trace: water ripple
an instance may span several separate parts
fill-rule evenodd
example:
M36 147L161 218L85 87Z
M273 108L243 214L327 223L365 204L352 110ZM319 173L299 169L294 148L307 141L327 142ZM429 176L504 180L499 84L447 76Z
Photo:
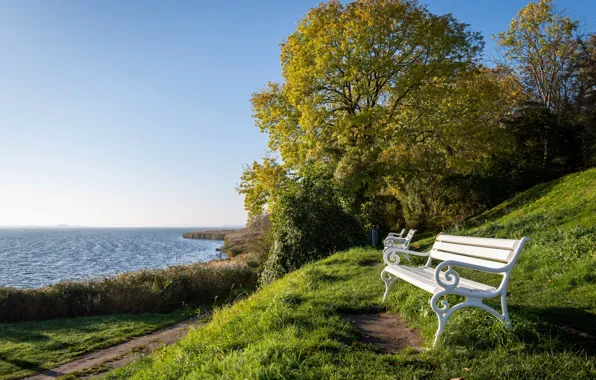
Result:
M170 228L112 229L87 228L83 229L29 229L0 229L0 285L24 288L35 288L69 279L88 279L146 268L163 268L167 266L203 262L222 257L215 249L223 244L223 241L181 239L181 234L187 230Z

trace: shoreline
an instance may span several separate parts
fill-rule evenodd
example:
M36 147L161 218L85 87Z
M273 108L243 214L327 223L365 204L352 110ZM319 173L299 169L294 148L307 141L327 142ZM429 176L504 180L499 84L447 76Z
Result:
M189 239L214 240L224 240L226 236L240 230L233 230L206 230L191 232L186 232L182 234L182 238Z
M206 230L191 232L186 232L182 234L182 238L189 239L212 240L224 240L224 245L216 249L217 251L225 253L229 257L233 257L248 252L249 244L249 234L247 228L242 229L216 230Z

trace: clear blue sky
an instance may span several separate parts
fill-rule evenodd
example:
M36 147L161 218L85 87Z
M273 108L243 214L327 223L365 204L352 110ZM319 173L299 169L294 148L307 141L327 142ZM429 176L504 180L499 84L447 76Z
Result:
M317 1L89 1L5 0L0 3L0 216L0 225L52 225L62 223L96 226L215 226L244 224L246 218L241 197L234 190L244 165L261 158L266 148L266 138L254 127L249 101L251 93L280 78L279 43L294 30L296 23ZM489 35L506 29L511 19L527 1L423 0L435 14L451 13L485 35L488 55L495 49ZM573 16L582 19L590 30L595 30L596 1L556 1Z

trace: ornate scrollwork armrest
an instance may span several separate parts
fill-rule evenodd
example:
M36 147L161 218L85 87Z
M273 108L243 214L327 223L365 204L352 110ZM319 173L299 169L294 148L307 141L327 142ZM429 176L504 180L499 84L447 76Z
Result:
M401 259L400 252L393 248L387 248L383 251L384 257L384 262L388 265L395 265L393 266L399 265ZM409 260L410 260L409 256L406 252L405 254L401 253Z
M400 248L394 247L392 248L387 248L383 251L384 255L384 260L387 265L398 265L400 261L400 255L403 255L406 259L410 260L410 256L414 256L427 257L429 256L430 252L419 252Z
M390 248L394 247L394 243L400 245L402 245L407 242L407 239L405 238L399 237L389 236L384 240L384 244L386 248Z
M448 262L443 262L436 267L435 272L435 279L438 285L445 289L452 289L456 288L459 283L460 278L459 275ZM444 272L441 270L446 267L448 269ZM444 274L444 280L441 276L442 272Z

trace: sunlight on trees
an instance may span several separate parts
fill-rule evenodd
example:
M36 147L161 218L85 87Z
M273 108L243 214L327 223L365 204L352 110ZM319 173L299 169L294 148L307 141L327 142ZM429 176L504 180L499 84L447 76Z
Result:
M245 206L250 215L272 212L284 189L306 183L314 168L330 183L320 188L333 189L340 205L365 227L380 225L385 231L404 224L421 229L444 229L538 182L589 166L594 140L594 37L584 38L580 35L578 23L555 8L550 0L540 0L520 10L509 29L496 37L502 54L498 67L490 69L481 64L482 36L450 15L436 16L415 1L381 0L361 0L345 4L334 1L313 8L281 45L282 82L269 84L252 96L255 123L269 138L270 156L245 169L238 191L245 196Z

